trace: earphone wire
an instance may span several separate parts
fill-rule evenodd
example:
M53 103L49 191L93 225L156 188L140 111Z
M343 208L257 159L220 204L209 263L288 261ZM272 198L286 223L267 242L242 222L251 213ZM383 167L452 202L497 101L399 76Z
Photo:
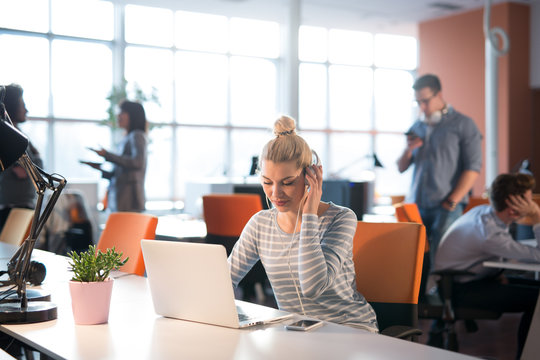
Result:
M292 236L291 243L288 248L287 263L289 271L289 274L295 288L296 294L299 301L302 313L305 317L306 315L305 311L296 280L292 272L291 263L291 251L294 244L295 239L296 229L297 228L301 210L307 200L308 193L307 190L308 186L306 186L306 191L304 196L298 209L295 225ZM276 211L275 223L276 229L281 240L282 240L279 226L277 220L278 211ZM299 239L301 230L300 229L298 236ZM266 195L266 197L267 203L269 199ZM300 250L300 243L299 245L299 252Z
M294 230L293 228L293 233L292 237L291 244L288 249L287 264L288 264L289 274L293 282L303 315L306 316L306 315L301 298L296 280L293 275L291 265L291 253L292 247L294 244L295 231L298 224L299 217L301 210L302 206L300 206L298 210ZM276 226L277 224L277 213L276 215ZM298 238L300 235L299 233Z

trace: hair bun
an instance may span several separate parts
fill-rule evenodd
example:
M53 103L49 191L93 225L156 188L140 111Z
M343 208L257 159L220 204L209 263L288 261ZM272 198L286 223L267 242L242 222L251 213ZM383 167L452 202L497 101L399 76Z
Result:
M274 124L274 133L277 137L281 136L292 135L296 134L296 130L295 132L296 127L295 120L290 117L286 116L280 116L282 117L278 118Z

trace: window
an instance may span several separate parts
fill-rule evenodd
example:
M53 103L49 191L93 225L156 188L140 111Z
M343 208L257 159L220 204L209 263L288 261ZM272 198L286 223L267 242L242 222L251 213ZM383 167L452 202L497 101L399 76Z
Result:
M0 1L0 27L19 30L24 30L45 33L49 30L49 9L47 1L39 0L19 0L15 1ZM24 13L24 17L20 15Z
M51 67L53 110L55 117L99 120L106 118L107 102L106 98L112 86L112 51L106 45L68 40L52 40L52 62Z
M226 53L229 48L228 41L228 33L229 29L227 17L223 16L177 11L176 14L175 43L178 48L189 50L214 52L215 53Z
M201 53L194 53L181 51L176 54L176 66L177 70L176 85L177 89L176 96L177 122L188 124L225 125L227 121L228 103L227 105L228 83L228 60L225 55Z
M159 102L149 101L144 104L145 112L149 121L157 123L171 123L173 120L173 106L174 68L173 51L166 49L162 49L148 48L136 46L127 46L125 52L125 65L124 76L127 82L127 86L128 94L133 94L137 91L141 91L147 99L154 95L158 98Z
M51 17L52 21L51 23L52 31L56 34L75 36L105 40L112 40L114 31L113 13L114 9L112 3L108 1L82 0L72 1L74 0L52 0Z
M276 103L276 66L271 61L263 59L240 57L231 57L231 121L232 125L257 126L265 127L271 124L277 112Z
M371 113L373 81L372 70L368 68L337 65L331 65L329 68L329 86L328 88L330 101L329 108L330 116L330 128L344 130L369 130L371 127Z
M299 58L301 62L299 69L299 124L302 129L320 129L326 132L328 148L326 174L337 177L361 180L375 180L376 193L388 195L407 193L410 181L410 174L398 175L396 161L405 146L403 132L412 124L416 110L412 91L413 73L417 65L417 40L411 37L382 34L372 34L356 31L306 26L301 26L299 32ZM372 154L377 155L385 167L381 169L373 166ZM400 181L394 181L399 176Z
M0 66L8 71L0 72L0 84L19 83L24 89L24 96L31 120L21 126L45 159L45 168L59 173L68 178L99 182L101 197L107 185L98 172L77 163L81 159L102 161L87 146L115 149L122 135L102 122L108 117L110 91L125 83L128 99L141 99L150 123L146 188L148 201L176 202L185 198L185 184L215 177L246 177L251 166L251 159L273 135L269 131L277 115L287 111L283 104L293 102L282 98L289 83L298 81L298 131L318 153L325 167L325 175L357 180L375 174L377 190L381 194L404 193L409 184L394 181L397 172L395 161L404 146L404 132L411 123L416 112L411 86L417 63L417 42L411 37L328 28L317 26L301 26L298 33L298 79L286 79L285 66L290 55L284 52L287 34L278 22L220 14L210 14L152 6L151 2L131 4L116 0L19 0L0 2L0 27L6 30L0 34L0 46L5 53L17 56L0 56ZM377 154L386 168L373 170L372 153Z
M174 33L173 22L173 11L166 9L143 6L127 5L125 9L125 40L130 43L169 47L173 44L173 37Z
M47 39L43 37L2 34L0 37L0 46L3 55L0 58L0 68L5 70L0 72L0 84L6 84L15 83L21 85L24 90L24 98L28 111L28 116L46 117L48 115L49 71L49 51Z
M325 129L327 126L327 71L325 66L321 64L301 63L299 69L299 127L306 129Z

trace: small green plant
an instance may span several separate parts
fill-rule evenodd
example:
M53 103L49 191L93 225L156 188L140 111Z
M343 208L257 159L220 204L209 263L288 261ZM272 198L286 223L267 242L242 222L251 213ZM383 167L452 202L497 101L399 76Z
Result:
M96 246L92 244L86 251L79 253L72 251L67 255L71 258L69 264L73 273L72 281L89 282L98 282L106 280L112 270L117 270L127 262L129 258L127 257L123 260L121 259L123 254L122 252L117 252L115 248L109 249L104 253L99 250L96 251Z

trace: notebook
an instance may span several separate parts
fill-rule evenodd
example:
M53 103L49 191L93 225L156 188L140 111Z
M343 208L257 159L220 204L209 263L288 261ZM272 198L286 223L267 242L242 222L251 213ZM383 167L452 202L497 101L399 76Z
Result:
M292 317L291 313L242 301L235 300L225 247L221 245L171 241L149 240L142 239L141 244L150 289L155 312L159 315L167 317L235 328L239 328L276 322Z

